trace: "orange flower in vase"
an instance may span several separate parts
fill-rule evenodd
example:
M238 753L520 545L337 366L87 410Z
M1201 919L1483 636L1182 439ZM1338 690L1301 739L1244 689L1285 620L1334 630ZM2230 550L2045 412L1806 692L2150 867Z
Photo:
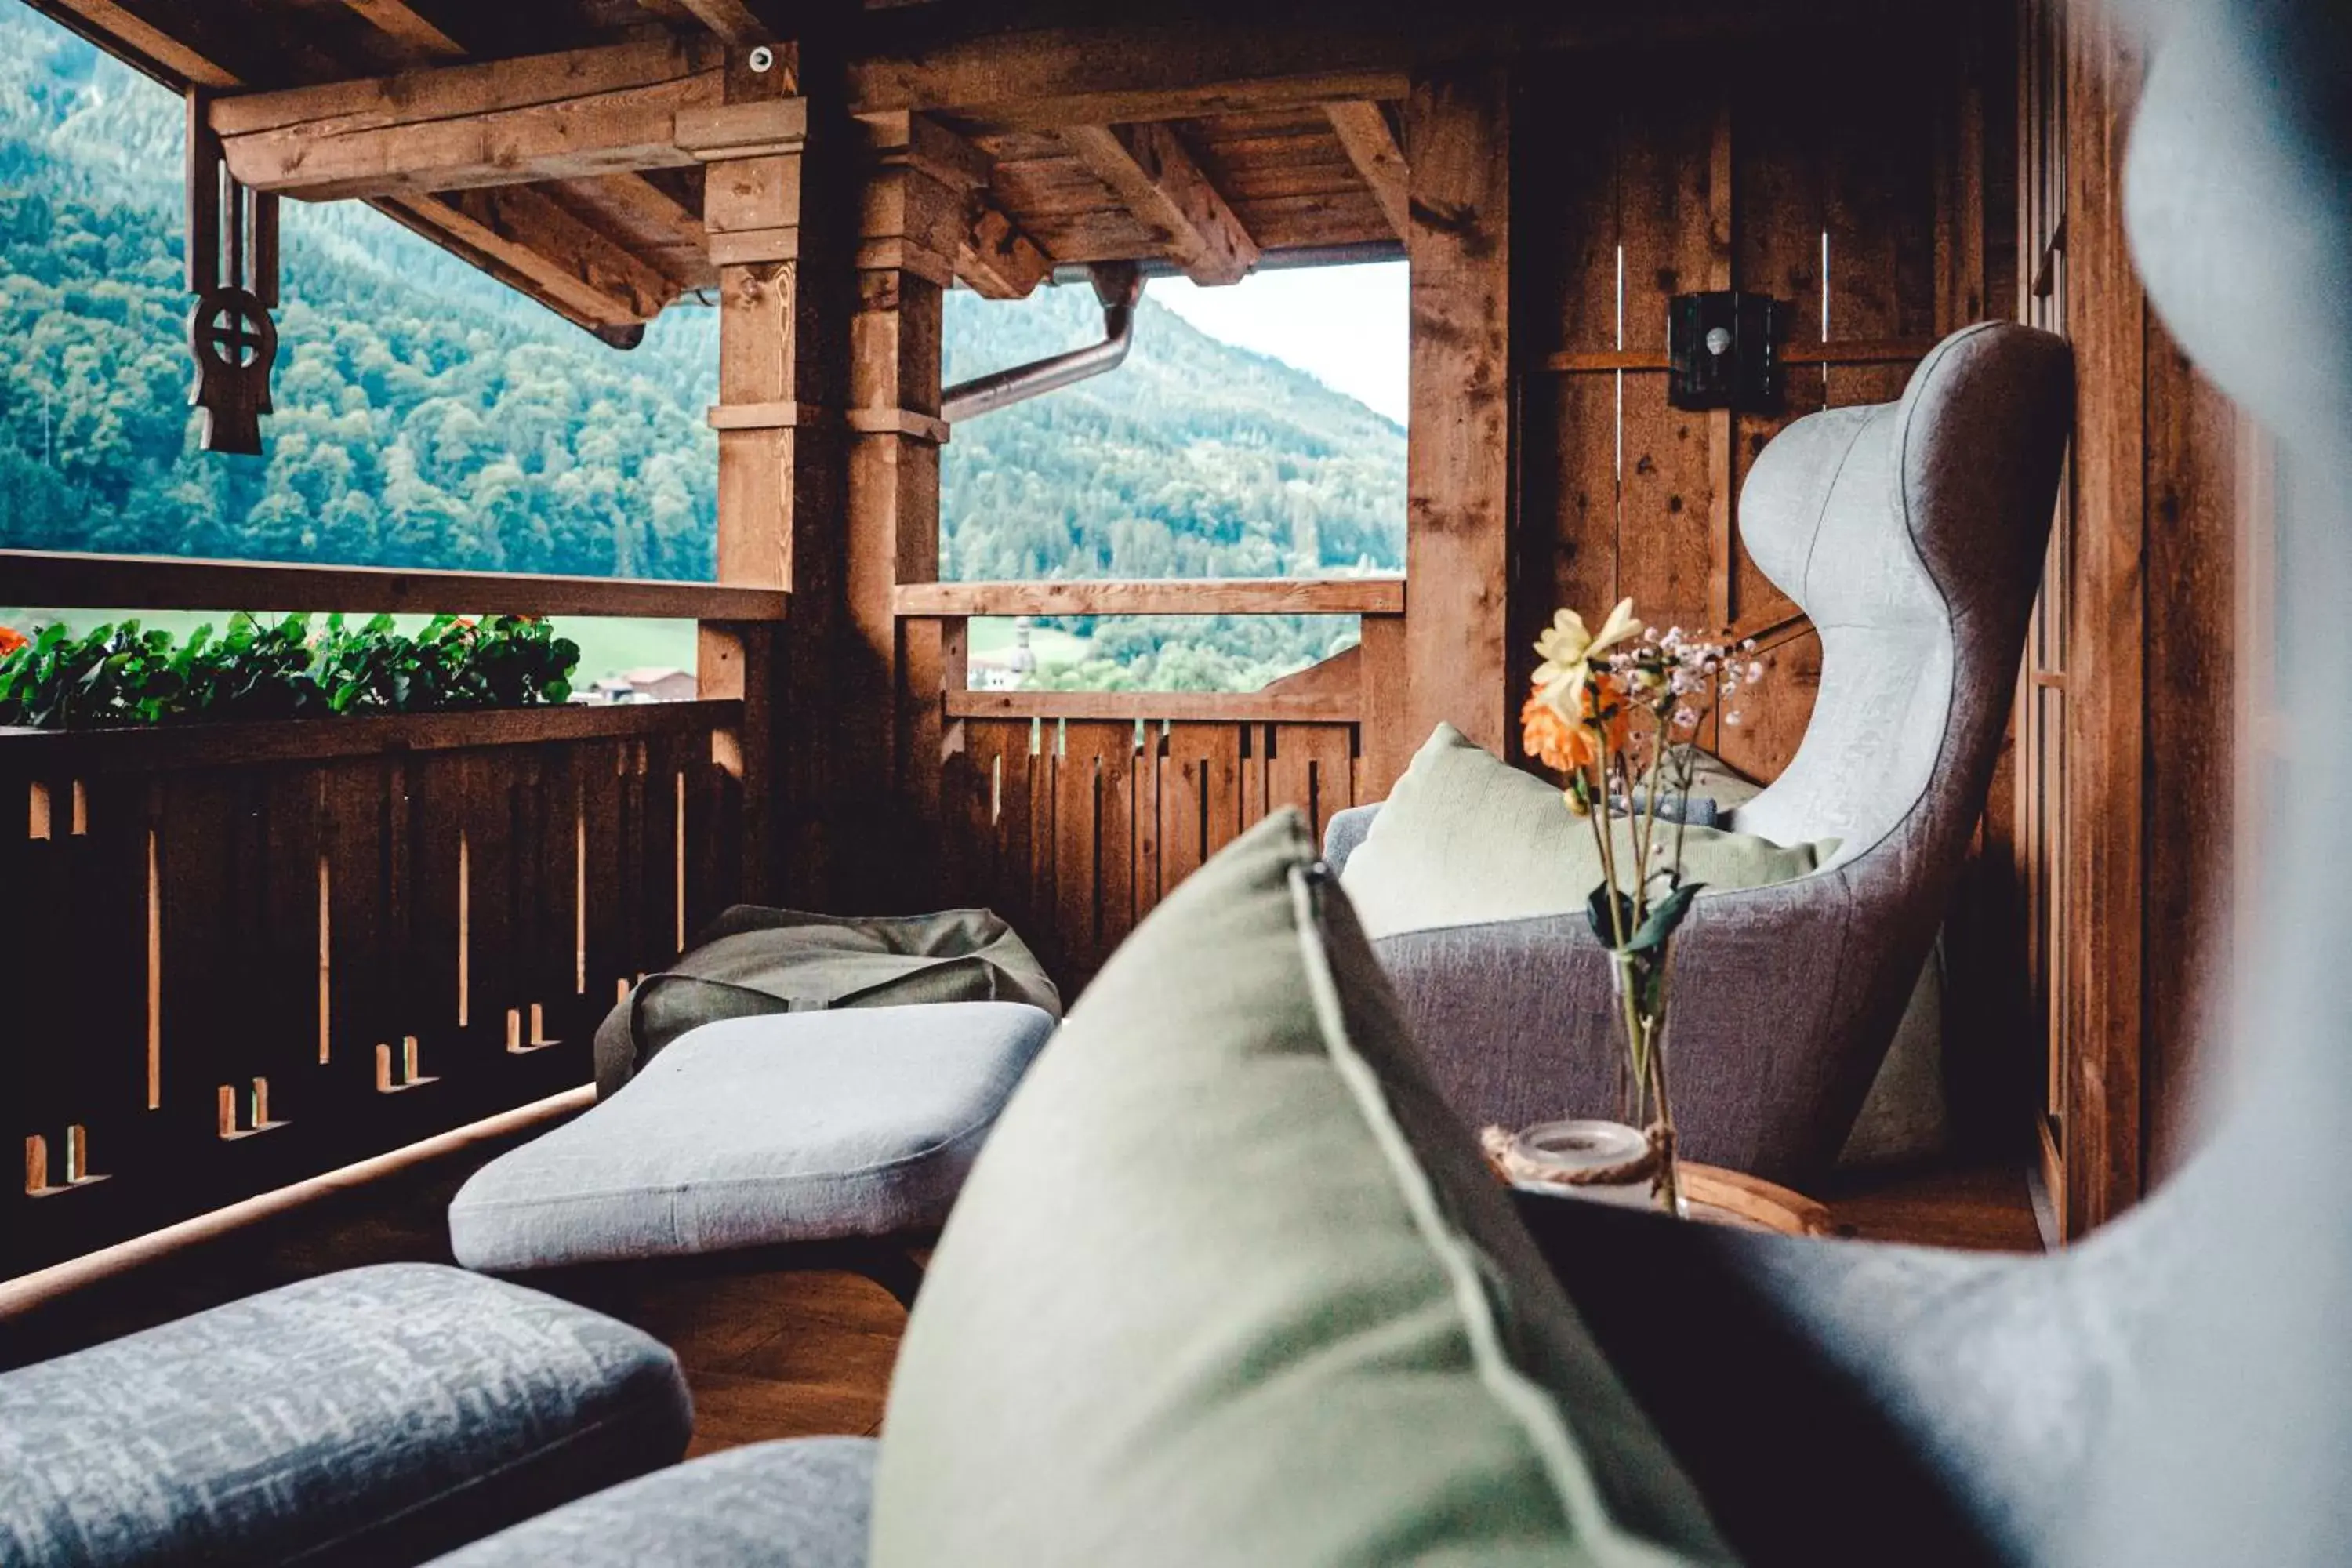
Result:
M1574 721L1543 695L1540 682L1521 708L1524 749L1546 766L1563 773L1578 772L1601 762L1604 746L1612 752L1623 750L1629 737L1629 708L1622 684L1614 675L1595 673L1577 689L1577 718Z
M30 640L22 634L5 625L0 625L0 658L4 658L27 646Z

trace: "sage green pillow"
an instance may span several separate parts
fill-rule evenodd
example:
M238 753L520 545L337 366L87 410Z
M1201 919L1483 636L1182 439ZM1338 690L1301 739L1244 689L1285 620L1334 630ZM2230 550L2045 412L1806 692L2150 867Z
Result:
M1462 1128L1433 1089L1371 953L1297 813L1284 812L1246 834L1167 899L1106 967L1013 1097L954 1209L913 1312L892 1381L874 1499L874 1568L1425 1564L1663 1564L1729 1560L1700 1500L1590 1340Z
M1412 931L1581 911L1603 874L1590 820L1570 815L1557 786L1502 762L1442 722L1397 783L1346 866L1343 881L1367 934L1374 938ZM1691 826L1681 831L1685 877L1718 889L1762 887L1807 876L1836 853L1836 840L1785 846L1737 831ZM1621 869L1632 862L1632 823L1621 817L1612 824ZM1669 846L1654 844L1652 866L1661 865Z

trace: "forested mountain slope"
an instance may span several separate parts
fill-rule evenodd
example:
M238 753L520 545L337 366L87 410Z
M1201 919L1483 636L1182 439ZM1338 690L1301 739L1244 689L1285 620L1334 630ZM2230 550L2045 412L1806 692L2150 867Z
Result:
M361 205L286 205L279 355L262 458L228 458L194 449L181 268L181 110L173 97L30 11L0 0L0 546L604 575L707 577L713 564L715 312L674 307L632 352L613 350ZM1109 376L961 425L943 453L942 574L951 578L1290 574L1402 566L1404 467L1402 429L1296 369L1207 337L1146 298L1132 356ZM1090 289L1049 288L1024 304L992 304L958 290L947 302L947 374L950 381L1077 345L1100 331ZM1288 622L1154 624L1105 635L1097 648L1133 671L1172 637L1213 656L1169 665L1184 685L1245 683L1322 652L1333 628Z

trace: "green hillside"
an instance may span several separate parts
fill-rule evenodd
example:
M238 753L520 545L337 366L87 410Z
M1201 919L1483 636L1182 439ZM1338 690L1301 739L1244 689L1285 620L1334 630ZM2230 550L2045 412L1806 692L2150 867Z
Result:
M181 111L173 98L40 17L0 0L0 323L16 351L0 359L0 546L694 579L712 571L715 449L702 410L714 399L714 312L675 308L629 353L611 349L361 206L287 207L281 346L262 458L231 458L194 450L180 271ZM1403 440L1398 426L1291 368L1212 340L1147 300L1130 362L1109 377L959 426L943 458L943 571L951 577L1293 574L1399 565L1402 552ZM1327 624L1065 626L1115 665L1055 679L1245 684L1322 653L1340 629ZM1062 288L1016 306L950 297L947 337L950 380L1083 342L1097 329L1090 292Z

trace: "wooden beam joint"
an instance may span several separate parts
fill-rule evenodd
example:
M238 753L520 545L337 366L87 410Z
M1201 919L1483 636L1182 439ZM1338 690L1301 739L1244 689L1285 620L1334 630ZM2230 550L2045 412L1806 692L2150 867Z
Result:
M907 408L853 408L846 413L846 424L852 431L864 435L888 435L907 437L935 446L946 444L950 438L950 425L935 416Z
M1062 131L1062 140L1083 163L1105 183L1142 226L1155 236L1162 251L1199 284L1214 285L1235 283L1255 268L1260 253L1257 244L1171 127L1160 121L1135 124L1073 127Z
M1383 108L1376 102L1359 100L1325 104L1325 113L1348 156L1370 190L1397 238L1407 238L1410 231L1409 168Z

